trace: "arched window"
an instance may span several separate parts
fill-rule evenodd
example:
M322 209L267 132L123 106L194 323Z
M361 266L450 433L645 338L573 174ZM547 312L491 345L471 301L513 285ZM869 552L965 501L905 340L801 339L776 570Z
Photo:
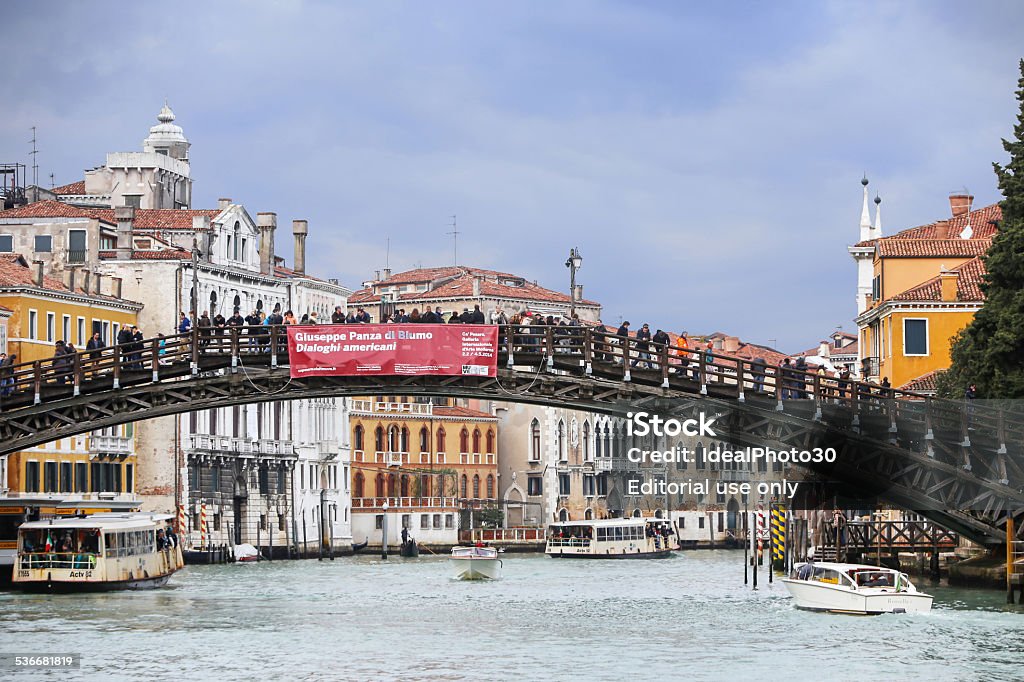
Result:
M703 443L699 442L698 443L695 449L695 468L698 470L703 470L705 467L705 452Z
M583 457L584 461L591 461L590 438L590 426L589 421L585 420L583 424L582 433L582 443Z
M354 438L353 436L355 450L360 450L360 451L364 449L364 427L360 424L356 424L354 431Z
M388 428L388 447L389 451L395 452L399 451L399 431L397 425L390 425Z
M559 522L566 522L570 519L567 511L564 507L559 512Z
M240 242L240 222L236 221L234 225L234 229L233 252L232 256L235 261L239 260L240 250L239 246ZM237 298L236 296L236 305L238 305Z
M381 452L385 451L386 447L385 443L384 430L382 426L378 425L375 430L375 449L377 452Z
M423 497L430 497L431 495L430 476L426 474L421 474L420 479L420 488L418 494Z
M472 439L473 453L480 453L481 438L481 434L479 429L474 429Z
M233 299L233 308L232 312L239 312L241 304L240 296L236 294Z
M603 438L603 429L605 428L599 425L596 428L596 433L595 444L596 456L600 458L604 457Z
M396 497L397 477L394 473L388 475L387 480L387 497Z
M460 489L462 498L467 498L467 489L468 481L467 477L464 473L461 477L461 485Z
M587 520L592 520L593 518L593 511L590 507L585 510L584 519Z
M422 427L419 433L419 448L421 452L425 452L429 451L429 432L426 427Z
M494 431L489 429L487 433L486 440L486 453L495 453L494 435Z
M376 478L375 487L375 497L385 497L385 478L383 473L379 473Z
M559 460L563 461L567 459L567 455L565 431L565 425L564 421L560 420L557 427L557 448Z
M492 474L488 474L486 484L487 486L486 490L487 494L487 498L493 499L495 497L494 482L494 477Z
M539 421L536 418L532 420L530 430L530 449L529 456L531 461L539 461L541 458L541 434Z
M473 498L480 498L480 479L479 475L474 475L473 480Z
M438 452L445 452L445 430L440 427L436 433L436 444Z
M400 497L409 497L409 477L406 473L401 476L400 487Z
M211 316L215 316L217 309L217 295L216 291L211 291L210 298L209 312Z
M469 453L469 434L467 429L463 428L460 433L460 453Z
M642 517L642 513L640 509L639 508L635 508L632 514L633 518L640 518Z
M409 431L407 427L403 426L401 430L400 439L400 451L404 453L405 452L409 452Z
M362 498L364 495L364 486L365 480L363 475L361 472L357 472L354 483L354 497L358 498Z
M686 470L688 466L687 461L683 459L682 455L684 446L682 442L678 442L676 448L677 446L677 455L676 470Z

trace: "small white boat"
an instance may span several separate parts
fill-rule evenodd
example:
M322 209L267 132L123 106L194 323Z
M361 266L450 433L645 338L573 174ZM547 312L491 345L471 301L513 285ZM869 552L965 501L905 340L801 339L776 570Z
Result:
M798 608L810 610L865 615L888 613L925 612L931 609L933 597L917 590L906 574L892 569L867 565L818 562L798 563L793 576L782 580Z
M244 543L234 546L234 557L236 562L257 562L260 558L260 554L256 547L247 543Z
M498 557L498 550L494 548L471 546L465 547L457 546L452 548L450 562L454 569L454 578L461 580L473 580L496 579L501 577L502 562Z

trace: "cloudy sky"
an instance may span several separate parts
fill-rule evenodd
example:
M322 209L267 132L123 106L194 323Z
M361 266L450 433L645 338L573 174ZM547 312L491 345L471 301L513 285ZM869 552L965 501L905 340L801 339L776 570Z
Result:
M111 152L138 149L166 96L191 142L196 208L215 206L217 197L232 197L252 212L275 211L286 232L293 217L310 220L311 271L357 288L389 259L392 270L452 264L451 215L458 215L458 262L517 273L567 291L566 252L575 245L582 251L584 294L603 303L606 323L623 319L691 333L721 330L792 351L811 346L838 326L853 330L855 270L845 247L857 239L863 172L881 197L885 233L947 217L949 193L967 187L981 206L999 200L991 163L1005 158L999 139L1012 133L1024 2L901 2L713 3L568 1L564 2L291 2L10 2L0 26L5 67L0 83L0 160L28 162L32 126L37 126L41 184L72 182ZM277 248L291 262L290 237L280 234Z

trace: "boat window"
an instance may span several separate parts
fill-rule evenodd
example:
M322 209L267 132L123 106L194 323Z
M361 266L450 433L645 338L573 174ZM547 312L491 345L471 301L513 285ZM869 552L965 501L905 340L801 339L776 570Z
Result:
M839 574L836 570L821 568L816 568L814 574L814 580L825 583L834 584L840 584L840 579Z

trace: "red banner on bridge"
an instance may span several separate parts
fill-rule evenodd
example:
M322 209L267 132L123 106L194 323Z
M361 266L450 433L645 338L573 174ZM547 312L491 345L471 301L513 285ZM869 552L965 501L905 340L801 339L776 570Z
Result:
M375 375L447 375L496 376L498 341L498 328L492 325L375 324L292 326L287 327L291 377Z

